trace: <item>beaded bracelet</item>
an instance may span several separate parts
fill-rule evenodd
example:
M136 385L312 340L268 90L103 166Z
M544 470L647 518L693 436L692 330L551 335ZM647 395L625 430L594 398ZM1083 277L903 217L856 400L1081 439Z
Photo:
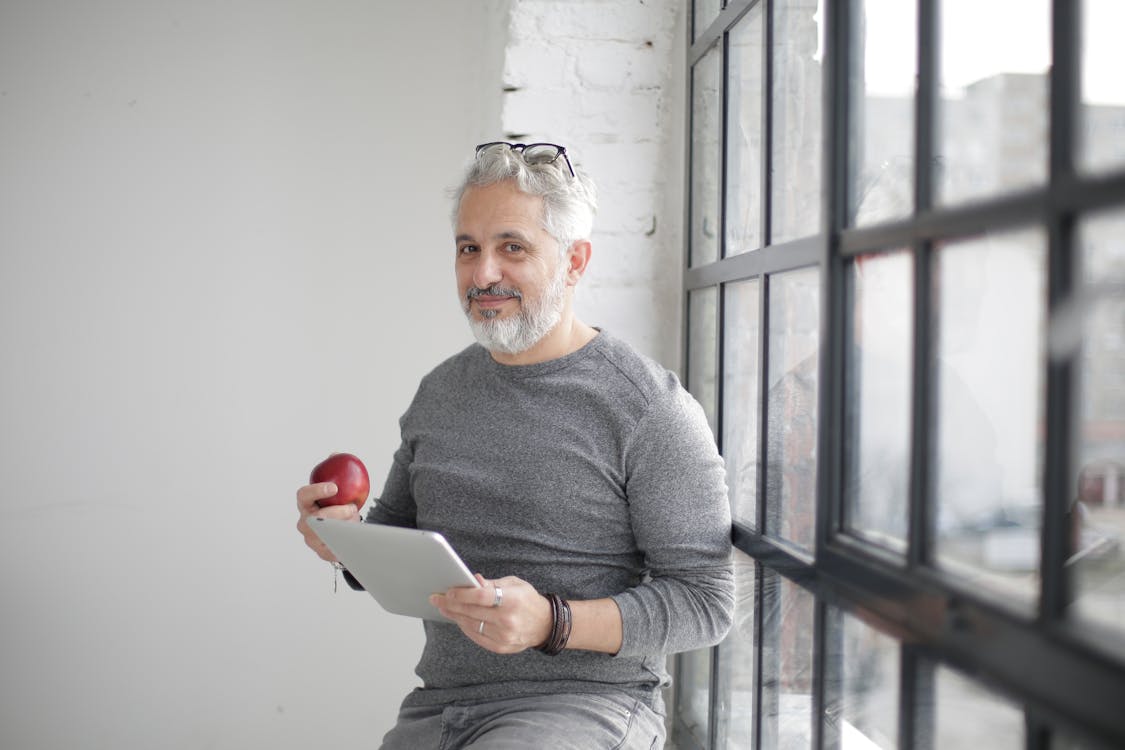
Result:
M552 656L558 655L565 649L571 633L572 625L572 613L568 602L558 595L553 593L544 594L551 605L552 615L552 628L547 640L536 649L547 655Z

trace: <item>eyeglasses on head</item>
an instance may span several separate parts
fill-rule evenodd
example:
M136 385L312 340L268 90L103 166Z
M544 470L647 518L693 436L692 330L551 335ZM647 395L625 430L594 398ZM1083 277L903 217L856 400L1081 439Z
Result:
M481 151L493 147L504 146L520 154L524 161L530 165L553 163L562 157L572 178L575 177L575 172L567 154L566 148L558 144L546 143L534 143L526 144L501 141L479 144L474 151L479 155Z

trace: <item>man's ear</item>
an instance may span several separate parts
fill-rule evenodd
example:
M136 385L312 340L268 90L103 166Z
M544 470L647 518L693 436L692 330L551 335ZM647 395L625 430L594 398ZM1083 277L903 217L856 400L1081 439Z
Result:
M567 279L568 285L575 286L585 272L592 254L592 243L587 240L578 240L571 244L564 261L567 265Z

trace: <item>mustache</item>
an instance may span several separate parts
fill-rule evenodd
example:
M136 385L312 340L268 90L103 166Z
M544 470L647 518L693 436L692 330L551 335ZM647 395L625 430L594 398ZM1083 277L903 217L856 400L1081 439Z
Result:
M470 287L466 293L466 299L471 300L481 296L513 297L522 301L522 294L518 289L512 288L506 288L495 285L486 288Z

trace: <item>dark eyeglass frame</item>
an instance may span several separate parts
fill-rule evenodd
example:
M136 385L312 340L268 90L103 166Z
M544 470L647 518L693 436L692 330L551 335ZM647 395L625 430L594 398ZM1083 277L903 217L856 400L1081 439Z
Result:
M520 152L521 156L529 149L540 147L553 148L556 152L554 158L547 161L534 163L555 163L560 156L564 159L571 177L575 178L576 174L570 161L565 147L557 144L549 143L532 143L526 144L501 141L479 144L475 149L475 153L479 154L482 150L490 147L503 145L508 147L514 151Z

